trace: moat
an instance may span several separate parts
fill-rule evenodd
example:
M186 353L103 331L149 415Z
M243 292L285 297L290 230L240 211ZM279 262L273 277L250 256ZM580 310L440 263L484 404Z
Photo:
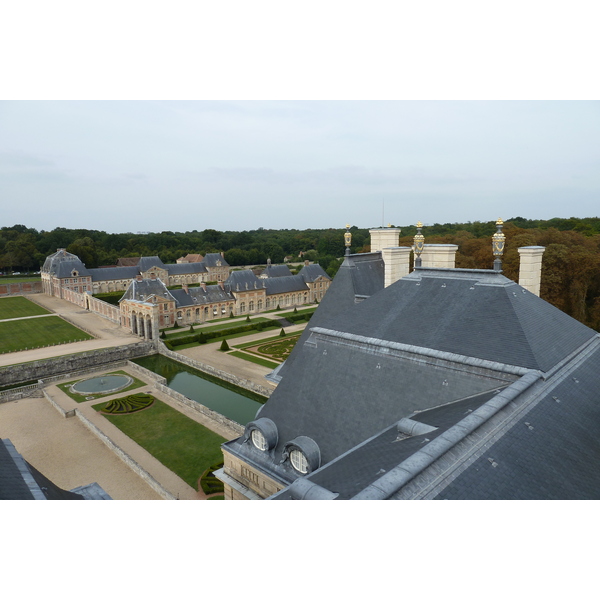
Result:
M132 360L137 364L165 378L168 387L244 426L254 419L257 411L267 399L252 392L239 388L178 362L161 355L157 354Z

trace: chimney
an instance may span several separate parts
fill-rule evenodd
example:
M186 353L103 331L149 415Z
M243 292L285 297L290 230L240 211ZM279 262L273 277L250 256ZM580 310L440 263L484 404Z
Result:
M455 261L456 253L458 249L458 245L452 244L425 244L421 255L422 263L422 267L427 268L455 268Z
M410 261L411 247L401 247L397 246L395 247L383 248L381 251L384 264L384 286L387 287L397 281L402 277L409 274L410 270Z
M139 275L136 275L136 280L139 282L143 281L142 275L141 274L137 274Z
M220 253L222 258L224 258L224 251L220 251L222 252Z
M206 293L207 289L206 283L204 282L201 283L202 290Z
M225 282L221 281L220 280L218 284L222 291L223 289L224 291L224 283Z
M149 274L151 275L151 279L154 280L156 280L156 274L154 273Z
M528 247L520 247L518 250L520 256L519 285L538 296L540 295L542 261L542 257L546 247L538 246L530 246Z
M187 294L189 293L188 283L183 283L182 286L183 291Z
M401 230L398 228L388 227L386 228L380 228L369 230L371 241L371 252L380 252L383 248L394 247L398 247L399 243L399 237Z
M307 266L311 263L310 262L309 260L305 260L304 263L305 266Z

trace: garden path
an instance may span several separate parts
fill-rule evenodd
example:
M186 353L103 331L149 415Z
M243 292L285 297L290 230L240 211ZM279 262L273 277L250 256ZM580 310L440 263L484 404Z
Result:
M218 351L222 342L214 342L178 351L181 354L202 363L227 372L240 378L249 380L258 385L268 388L276 387L264 377L273 370ZM272 330L229 340L228 344L232 350L234 345L271 338L277 336L277 331ZM286 333L290 334L303 331L308 323L304 323L286 328Z

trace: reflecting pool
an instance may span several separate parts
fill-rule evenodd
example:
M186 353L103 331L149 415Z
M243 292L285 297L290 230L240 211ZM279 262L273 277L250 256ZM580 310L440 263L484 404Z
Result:
M266 399L249 391L228 384L178 362L158 354L133 360L137 364L161 376L166 378L168 387L242 425L246 424L254 419L257 412Z

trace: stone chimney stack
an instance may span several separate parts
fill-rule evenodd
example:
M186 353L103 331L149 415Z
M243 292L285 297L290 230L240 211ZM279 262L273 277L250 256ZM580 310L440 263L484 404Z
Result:
M203 282L202 281L201 286L204 292L206 292L207 291L207 287L205 282Z
M136 275L136 280L139 282L143 281L143 278L141 274L137 274L139 275Z
M381 250L384 263L384 286L387 287L410 273L410 261L411 247L401 247L397 246L395 247L384 248Z
M398 228L388 227L386 228L378 228L369 230L371 242L371 252L378 252L383 250L383 248L398 247L399 243L399 237L401 230Z
M183 291L187 294L189 293L188 283L183 283L182 286Z
M455 261L456 253L458 249L458 245L452 244L425 244L421 256L423 268L455 268Z
M520 257L519 284L529 291L538 296L540 295L542 261L542 257L546 247L539 246L519 247L518 250Z
M305 266L307 266L311 263L310 262L309 260L305 260L304 263Z
M220 280L218 284L221 290L224 290L224 282Z

